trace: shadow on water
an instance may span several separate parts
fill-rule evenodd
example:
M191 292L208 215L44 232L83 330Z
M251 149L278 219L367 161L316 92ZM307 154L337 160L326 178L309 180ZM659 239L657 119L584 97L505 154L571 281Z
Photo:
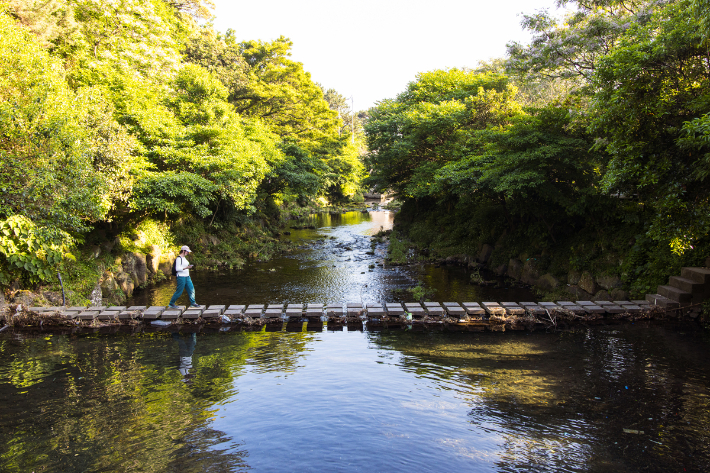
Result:
M281 237L294 241L294 251L265 262L251 260L240 270L209 272L196 270L190 273L196 288L198 302L204 304L302 303L373 302L412 301L412 294L406 290L421 282L432 291L429 299L443 301L518 301L535 300L535 296L526 288L481 287L470 283L470 271L461 267L449 266L438 267L434 265L390 266L385 261L387 246L384 242L373 247L371 237L381 229L392 229L394 214L388 211L371 211L337 214L321 213L293 223L297 227L311 226L316 229L290 229L291 235ZM168 281L155 287L137 292L128 305L167 305L174 290L174 281Z

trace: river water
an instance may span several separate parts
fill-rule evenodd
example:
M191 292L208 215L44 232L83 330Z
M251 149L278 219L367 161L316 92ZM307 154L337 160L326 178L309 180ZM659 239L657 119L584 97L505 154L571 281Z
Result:
M482 287L470 283L470 270L456 266L419 265L411 266L390 266L385 263L387 244L381 243L373 246L371 237L382 229L389 230L393 227L394 213L382 210L366 212L349 212L342 214L320 213L295 223L297 227L315 227L315 229L290 229L291 234L281 237L294 241L295 248L292 252L265 262L250 261L241 270L227 271L202 271L198 268L190 273L196 289L196 301L201 304L235 304L373 302L408 302L414 300L410 288L421 285L428 290L427 299L441 301L525 301L536 300L536 296L527 288L507 286L504 281L496 285ZM126 304L131 305L167 305L174 291L174 282L170 281L138 293ZM188 304L187 296L183 295L179 303Z
M705 331L643 323L581 328L565 332L448 332L419 326L397 330L369 330L361 325L327 327L301 324L246 330L237 327L128 327L110 331L11 331L0 332L0 472L206 472L257 471L430 472L710 472L710 339ZM361 216L350 227L324 226L312 232L304 248L283 259L253 264L247 279L244 272L234 272L241 280L208 289L235 302L325 300L350 300L362 293L365 301L404 295L394 289L410 286L419 277L443 273L447 268L368 268L382 259L359 234L372 227L372 217ZM314 283L304 288L295 282L284 293L271 292L268 277L290 270L296 279L304 273L323 274L323 288ZM444 294L444 299L474 298L464 276L446 274L460 287ZM196 274L198 293L207 296L208 283L216 285L232 272L217 278ZM149 297L155 302L172 290L157 288ZM343 239L353 248L342 252L330 246ZM339 271L345 263L364 271Z

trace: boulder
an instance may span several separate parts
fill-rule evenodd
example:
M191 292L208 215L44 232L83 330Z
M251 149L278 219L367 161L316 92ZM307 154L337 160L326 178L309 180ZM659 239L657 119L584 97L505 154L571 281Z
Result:
M575 270L571 270L568 274L568 284L573 285L578 285L581 278L581 273Z
M90 305L93 306L101 306L103 301L102 300L102 291L101 286L98 282L95 287L89 296Z
M523 270L523 264L520 260L516 259L510 259L508 265L507 275L512 278L517 280L521 279L522 274Z
M115 279L118 286L123 292L127 297L132 297L135 286L131 277L126 273L120 272L122 273L117 274Z
M135 286L142 286L146 284L147 280L147 268L146 255L139 252L135 252L131 253L126 253L123 257L123 272L130 274Z
M559 286L559 280L549 273L539 277L535 285L545 290L553 290Z
M167 277L171 276L172 272L172 267L174 262L177 256L171 253L162 254L160 258L159 268Z
M576 285L569 285L566 289L567 292L573 295L575 300L591 300L592 294L588 293Z
M26 307L34 306L34 301L37 295L27 290L17 290L13 296L12 303L17 304L21 304Z
M478 261L485 264L488 263L491 257L494 248L490 245L488 244L484 244L479 252Z
M0 291L0 308L4 307L7 304L4 293L1 289Z
M581 274L578 284L580 288L587 292L591 294L595 294L598 288L594 279L592 275L587 270Z
M613 288L615 289L611 290L610 295L612 301L621 301L628 300L629 296L629 293L619 288Z
M598 285L605 289L610 290L621 287L622 286L622 282L619 276L617 275L602 274L602 275L597 276L596 281Z
M611 301L612 299L608 291L604 290L599 290L591 299L591 301Z
M156 245L151 245L151 249L150 253L146 257L146 262L148 271L151 275L155 275L159 269L161 255L162 251L160 247Z
M42 296L49 302L53 305L57 306L61 306L63 302L61 291L43 291Z
M499 276L505 275L507 270L507 266L508 265L504 264L493 269L494 273L498 275Z
M100 285L102 298L110 299L114 297L118 286L114 277L113 273L106 271L103 276Z
M537 260L533 258L530 258L525 261L520 279L523 283L531 285L535 285L540 277L540 272L537 266Z

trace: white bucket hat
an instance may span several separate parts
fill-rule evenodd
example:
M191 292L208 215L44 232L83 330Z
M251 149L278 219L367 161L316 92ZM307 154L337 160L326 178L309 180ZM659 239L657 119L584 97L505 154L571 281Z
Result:
M186 251L190 253L191 253L191 251L188 246L185 245L181 247L181 251Z

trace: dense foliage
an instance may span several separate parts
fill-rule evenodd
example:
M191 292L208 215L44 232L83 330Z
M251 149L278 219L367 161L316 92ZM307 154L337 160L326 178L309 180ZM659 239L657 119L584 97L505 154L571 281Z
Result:
M300 63L289 60L291 42L283 37L273 42L251 41L236 42L234 33L219 34L210 27L211 2L202 0L48 0L0 0L0 157L0 227L23 228L13 239L32 238L11 247L3 244L0 253L0 284L19 278L30 284L50 278L60 259L32 250L35 240L43 248L61 248L60 255L95 229L110 225L115 233L151 218L170 222L185 214L219 227L241 221L280 200L307 202L313 198L346 199L357 193L364 169L347 128ZM17 265L32 253L35 263Z
M679 265L705 258L710 228L710 60L707 22L710 12L706 1L676 0L578 0L573 11L561 23L545 11L524 18L523 25L534 34L530 45L509 44L509 59L482 65L477 71L451 69L420 74L396 99L384 101L372 110L366 128L370 151L371 185L392 190L406 201L402 220L410 213L419 219L431 212L430 226L450 226L452 232L430 232L414 223L412 229L426 245L468 250L482 242L500 242L509 256L556 253L569 260L561 269L588 269L594 255L615 248L616 254L597 270L620 269L633 292L645 291Z

